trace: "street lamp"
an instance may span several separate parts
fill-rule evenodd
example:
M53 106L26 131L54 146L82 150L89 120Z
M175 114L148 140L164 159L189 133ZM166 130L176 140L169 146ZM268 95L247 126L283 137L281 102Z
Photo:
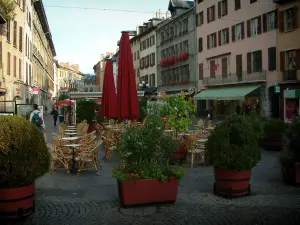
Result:
M143 82L139 84L139 87L142 89L146 89L144 88L149 87L149 84L147 83L144 82L146 81L141 81Z

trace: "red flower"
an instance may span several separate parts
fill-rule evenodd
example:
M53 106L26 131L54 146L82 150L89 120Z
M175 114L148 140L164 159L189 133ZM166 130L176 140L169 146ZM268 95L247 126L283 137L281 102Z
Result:
M132 173L130 173L130 176L133 177L135 175Z

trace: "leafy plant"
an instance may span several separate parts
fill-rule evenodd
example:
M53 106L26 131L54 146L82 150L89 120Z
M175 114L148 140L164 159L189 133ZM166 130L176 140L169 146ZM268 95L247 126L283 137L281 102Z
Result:
M183 93L179 94L181 95L167 97L166 102L166 104L162 105L161 112L162 116L169 116L168 123L175 129L176 133L181 132L187 131L189 126L192 122L192 120L196 111L196 106L192 103L191 99L187 99Z
M4 17L6 21L9 21L14 20L14 19L16 15L15 11L16 7L16 2L13 0L0 0L0 15L1 13L3 17Z
M62 93L59 97L58 101L59 99L59 101L62 100L70 99L70 96L63 94Z
M280 159L282 163L287 162L300 162L300 120L298 119L297 119L293 121L292 122L288 128L286 134L286 136L288 140L287 147L280 155Z
M147 117L147 99L145 98L142 99L141 100L140 98L139 103L140 116L139 120L142 121Z
M116 146L115 152L123 164L123 167L118 169L114 169L113 172L117 180L122 181L130 179L158 179L163 180L169 177L174 176L179 179L184 175L184 171L180 168L175 167L175 168L170 167L169 162L170 155L176 151L178 144L170 136L163 134L165 123L159 116L149 115L145 124L142 128L136 127L128 127L123 134L121 139Z
M267 121L264 128L265 134L267 136L272 136L283 135L285 132L287 128L287 126L283 120L277 118L273 118L273 119Z
M253 168L259 161L261 156L260 150L258 144L258 138L252 124L250 123L248 119L240 115L233 115L228 117L225 121L217 125L208 140L207 146L208 152L208 159L212 165L216 167L221 169L237 171L241 171Z
M36 179L44 174L48 171L50 164L50 155L43 136L39 129L26 119L16 116L4 116L0 118L0 188L16 188L32 184Z
M257 117L257 115L255 111L251 111L249 114L249 116L245 117L249 120L250 124L251 122L256 133L258 140L262 140L264 138L265 134L264 128L267 121L268 120L264 117Z
M87 120L88 125L89 124L92 124L96 118L95 119L96 115L95 116L96 104L97 104L95 101L87 100L81 100L77 102L77 108L76 112L77 116L77 119L79 123L83 121L83 120Z
M160 116L160 110L162 106L162 104L156 101L150 101L149 103L148 101L147 108L147 112L148 114Z

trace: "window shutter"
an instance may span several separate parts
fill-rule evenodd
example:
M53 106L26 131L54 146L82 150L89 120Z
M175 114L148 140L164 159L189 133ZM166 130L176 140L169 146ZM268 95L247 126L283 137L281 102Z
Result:
M0 65L2 66L3 61L1 60L3 60L2 49L3 51L2 41L0 41Z
M245 37L245 27L243 26L245 26L243 21L241 24L241 33L242 41Z
M21 81L22 77L22 62L20 58L19 60L19 78Z
M198 67L199 73L198 77L200 79L198 80L203 80L203 63L200 63Z
M203 41L202 37L198 39L198 51L201 52L203 51Z
M227 32L226 30L226 44L230 43L229 42L229 35L230 29L228 28L226 28Z
M216 20L215 19L215 5L213 5L212 8L212 13L213 17L212 15L212 21Z
M209 8L207 8L207 23L211 22L210 21Z
M207 49L210 49L210 43L209 34L207 37Z
M218 2L218 18L221 18L221 2Z
M279 32L284 32L284 11L279 11L278 14L278 24Z
M261 16L259 16L258 19L258 34L261 34L262 32L262 27Z
M259 69L259 72L262 72L262 51L260 51L262 50L258 51L258 59L259 67L258 65Z
M280 52L280 71L284 71L285 69L285 51L281 51L283 52Z
M296 52L296 69L300 70L300 49L297 49Z
M7 64L7 74L10 75L11 59L11 55L9 51L8 53Z
M272 48L268 48L268 69L269 71L273 71L276 70L276 47L270 47Z
M273 11L275 12L275 23L274 21L275 24L274 25L276 30L278 27L278 10Z
M247 37L251 37L251 21L249 20L247 20Z
M232 42L235 42L235 26L232 26Z
M293 14L294 18L293 19L294 29L297 29L297 24L298 26L297 21L298 17L299 19L299 15L297 14L298 10L297 11L297 6L294 6L293 9Z
M215 76L215 69L214 71L215 61L213 60L211 61L210 62L210 78L214 78Z
M218 31L218 45L221 46L221 31Z
M252 63L251 56L251 52L248 52L247 55L247 72L249 75L252 71Z
M214 47L218 46L217 45L217 33L214 33L213 38L214 36L214 43L215 43Z
M196 27L199 26L199 21L198 17L199 19L199 14L196 14L196 19L195 17L196 21Z
M202 25L204 20L203 17L203 12L200 13L200 18L199 25Z
M263 20L263 33L267 32L267 14L263 14L262 16Z
M227 68L228 70L227 65L227 58L225 57L226 58L222 58L222 75L223 77L227 77Z
M14 57L14 66L13 64L14 68L14 72L13 70L14 76L15 78L17 75L17 59L15 55Z

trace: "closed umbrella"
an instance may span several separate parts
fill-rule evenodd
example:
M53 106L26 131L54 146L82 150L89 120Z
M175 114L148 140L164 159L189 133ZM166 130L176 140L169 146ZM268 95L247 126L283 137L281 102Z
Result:
M111 118L115 118L116 116L116 93L114 80L113 73L113 68L111 60L107 60L105 68L103 86L101 108L100 115L104 117Z
M119 120L133 120L138 119L140 115L136 85L135 74L133 63L131 47L128 32L122 32L120 43L119 57L118 70L117 95L117 106L116 115Z

